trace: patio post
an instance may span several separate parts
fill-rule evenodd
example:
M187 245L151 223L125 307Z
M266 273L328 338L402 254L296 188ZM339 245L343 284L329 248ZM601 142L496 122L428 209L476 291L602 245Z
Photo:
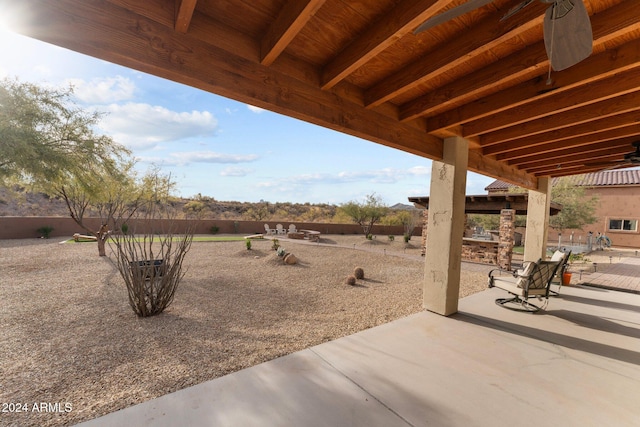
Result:
M549 177L538 178L538 190L529 190L527 211L526 232L524 254L524 261L536 261L541 258L545 260L548 234L549 215L551 196L551 181Z
M446 316L456 313L458 307L462 244L465 216L465 203L466 177L468 158L468 140L458 137L444 139L443 161L433 161L430 187L427 244L423 290L423 305L425 309Z

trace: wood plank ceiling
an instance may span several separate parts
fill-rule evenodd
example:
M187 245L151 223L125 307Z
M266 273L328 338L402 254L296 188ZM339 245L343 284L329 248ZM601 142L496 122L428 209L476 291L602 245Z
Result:
M412 32L425 20L466 0L20 0L0 0L0 14L10 14L16 31L44 41L323 126L432 159L441 159L445 137L460 136L470 140L469 170L535 189L538 177L571 175L603 169L590 163L621 160L640 136L640 8L637 0L583 0L593 28L593 54L585 60L561 72L552 71L548 82L549 63L543 43L543 15L548 5L538 0L507 20L499 19L521 0L498 0L417 35Z

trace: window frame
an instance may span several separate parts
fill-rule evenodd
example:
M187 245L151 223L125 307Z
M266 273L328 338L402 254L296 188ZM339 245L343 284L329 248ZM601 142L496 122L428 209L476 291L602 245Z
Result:
M613 217L607 219L607 231L611 232L634 233L638 233L638 219L634 218ZM621 228L611 228L613 220L619 222ZM633 224L635 228L629 229L625 229L625 223Z

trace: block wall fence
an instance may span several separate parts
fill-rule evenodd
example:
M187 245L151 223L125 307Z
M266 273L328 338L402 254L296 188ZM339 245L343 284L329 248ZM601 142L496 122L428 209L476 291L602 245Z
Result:
M218 227L218 234L239 234L246 235L264 233L264 224L268 223L271 228L276 228L276 224L281 223L285 228L294 223L297 229L306 229L318 231L324 234L363 234L362 228L356 224L344 224L274 221L241 221L208 219L206 220L176 220L175 225L178 234L190 224L195 223L196 229L195 234L211 234L212 227ZM66 217L0 217L0 239L24 239L41 237L36 230L47 225L54 228L49 236L70 238L74 233L86 234L87 233L70 218ZM141 233L153 231L160 233L167 229L168 221L157 220L148 224L144 221L129 220L128 223L130 232ZM376 225L373 229L373 235L404 235L404 230L402 226L388 226ZM92 229L98 230L100 226L100 220L96 218L88 218L85 223ZM422 232L422 227L415 227L413 235L420 236Z

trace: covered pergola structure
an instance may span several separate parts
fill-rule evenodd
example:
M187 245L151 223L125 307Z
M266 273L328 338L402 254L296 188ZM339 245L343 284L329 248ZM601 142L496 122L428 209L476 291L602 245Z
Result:
M640 8L635 0L583 0L593 31L593 52L588 58L562 71L550 70L543 40L543 16L549 4L537 0L508 19L500 19L522 0L495 0L418 34L413 34L419 24L466 0L142 0L0 0L0 12L17 32L53 44L404 151L433 160L430 197L429 239L442 250L430 252L425 267L425 308L447 316L457 311L460 256L467 170L529 188L526 259L538 259L545 251L551 178L599 170L604 162L623 160L640 133Z

